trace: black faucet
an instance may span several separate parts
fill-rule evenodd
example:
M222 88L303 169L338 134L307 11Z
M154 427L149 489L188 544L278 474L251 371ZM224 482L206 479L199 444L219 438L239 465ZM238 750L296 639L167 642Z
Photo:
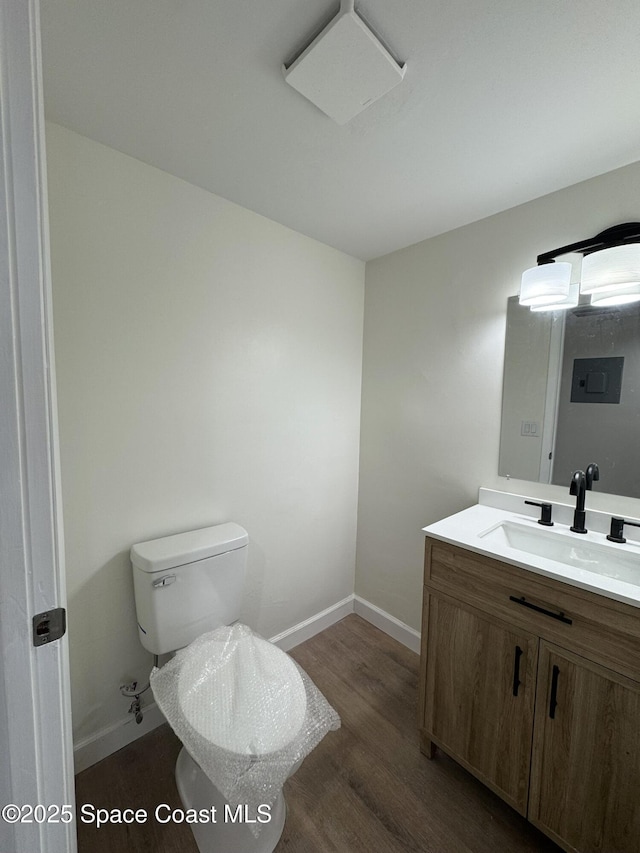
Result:
M597 463L590 463L587 468L585 473L586 481L586 490L592 490L593 482L599 480L599 468Z
M569 491L571 496L576 496L576 508L574 514L574 522L570 529L573 533L586 534L587 530L585 526L586 513L585 512L585 497L587 485L587 478L585 472L581 470L578 470L573 473Z

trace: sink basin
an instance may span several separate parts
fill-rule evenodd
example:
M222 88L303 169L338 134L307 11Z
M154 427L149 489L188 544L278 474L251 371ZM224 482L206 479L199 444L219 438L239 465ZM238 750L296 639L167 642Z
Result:
M588 540L583 540L579 534L572 534L529 527L512 521L504 521L477 535L493 546L511 548L526 554L551 560L571 567L628 583L640 587L640 548L637 554L627 551L618 550L619 546L595 543Z

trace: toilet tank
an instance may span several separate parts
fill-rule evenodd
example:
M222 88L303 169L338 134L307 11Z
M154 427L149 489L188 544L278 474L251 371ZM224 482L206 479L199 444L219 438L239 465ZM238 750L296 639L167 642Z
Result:
M245 577L248 546L248 534L240 525L230 522L219 525L139 543L132 547L130 554L133 571L135 600L140 641L147 650L158 655L177 650L187 645L200 635L223 625L231 624L239 618Z

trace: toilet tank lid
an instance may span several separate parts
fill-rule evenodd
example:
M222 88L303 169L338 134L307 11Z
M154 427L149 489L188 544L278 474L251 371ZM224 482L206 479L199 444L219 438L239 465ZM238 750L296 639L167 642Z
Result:
M230 522L218 525L147 541L133 545L130 552L131 563L137 568L146 572L156 572L184 565L244 547L248 544L248 535L246 530L236 523Z

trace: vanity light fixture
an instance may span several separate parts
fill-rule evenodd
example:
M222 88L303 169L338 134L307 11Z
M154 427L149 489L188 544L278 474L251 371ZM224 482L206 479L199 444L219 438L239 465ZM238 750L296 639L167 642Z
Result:
M579 288L579 294L591 294L591 305L617 305L640 301L640 222L630 222L611 227L588 239L576 242L538 255L537 266L523 272L519 304L528 305L534 310L555 310L566 307L574 307L575 292L571 292L571 264L555 261L556 257L575 252L583 255L582 268L582 277Z
M552 302L548 301L544 303L530 306L530 310L535 312L552 311L566 310L577 307L579 303L580 287L580 282L574 282L569 284L569 291L567 296L562 301Z
M572 265L567 262L549 262L529 269L523 272L520 293L520 304L533 308L537 306L550 306L563 301L568 297L572 270Z
M582 264L581 292L591 294L591 304L608 305L622 304L640 300L640 243L617 246L593 253L585 257Z

